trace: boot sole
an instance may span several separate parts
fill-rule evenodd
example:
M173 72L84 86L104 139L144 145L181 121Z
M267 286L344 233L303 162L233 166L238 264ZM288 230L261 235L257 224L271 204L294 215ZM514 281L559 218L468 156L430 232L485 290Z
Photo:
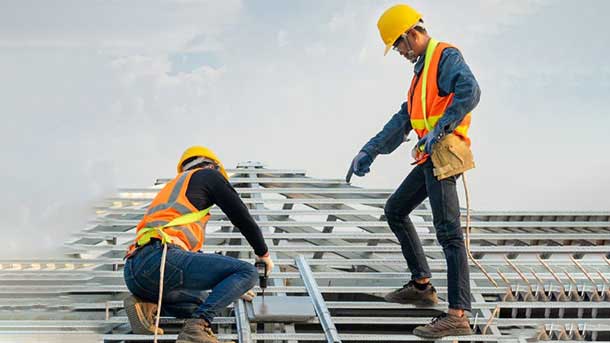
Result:
M473 333L471 329L470 328L456 329L449 332L430 333L424 332L419 332L416 328L413 332L413 334L419 337L426 338L440 338L448 336L461 336L472 335Z
M434 301L416 300L398 300L394 301L384 298L385 301L391 303L405 304L409 304L421 307L433 306L438 304L438 301Z
M152 330L148 327L142 322L141 318L144 318L142 311L134 297L130 296L124 300L124 307L131 327L134 334L154 335L154 327ZM157 332L159 335L163 335L163 330L159 327Z

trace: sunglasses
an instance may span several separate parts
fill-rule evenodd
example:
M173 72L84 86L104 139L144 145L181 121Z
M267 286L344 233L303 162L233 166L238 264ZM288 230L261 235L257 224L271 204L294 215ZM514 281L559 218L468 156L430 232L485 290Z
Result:
M401 36L396 39L396 40L393 44L392 50L393 49L395 51L399 51L398 47L401 42L403 38L402 36Z
M407 36L410 31L409 29L408 31L399 36L393 44L393 45L392 49L395 51L399 51L398 47L399 45L402 41L407 39ZM410 46L408 40L404 42L406 43L408 48L410 49Z

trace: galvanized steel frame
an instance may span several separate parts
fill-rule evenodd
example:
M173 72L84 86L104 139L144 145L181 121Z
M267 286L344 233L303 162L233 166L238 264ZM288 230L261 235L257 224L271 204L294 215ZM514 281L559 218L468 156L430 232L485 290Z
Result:
M379 334L362 332L361 327L372 322L389 330L397 326L424 324L429 318L420 308L371 300L351 301L342 296L359 296L374 299L396 287L401 279L409 279L396 239L385 222L382 207L392 190L356 188L339 179L319 179L308 177L304 170L267 169L250 161L228 171L234 174L232 182L263 229L277 266L272 285L267 291L276 295L307 294L318 307L318 318L309 322L321 324L323 333L304 332L296 326L266 325L263 332L251 332L242 301L237 300L233 316L215 318L223 339L237 339L241 342L268 340L290 342L320 340L416 341L417 337L404 333ZM610 327L600 315L610 314L610 211L559 212L555 211L473 211L472 251L501 287L492 286L484 275L474 268L471 273L474 312L470 322L480 329L487 325L487 334L456 338L461 341L518 341L511 328L517 326L531 333L538 329L555 339L586 337L591 340L610 336ZM150 337L129 334L120 299L127 290L122 283L120 271L124 261L113 257L123 249L134 233L134 228L148 203L167 179L158 179L154 187L125 189L96 207L97 217L90 227L78 234L67 245L71 258L43 260L19 259L0 261L0 309L23 313L23 320L7 320L0 315L0 333L54 330L80 330L83 334L102 333L104 341L150 341ZM213 230L233 226L220 211L213 209L206 248L239 254L241 259L252 261L247 244L238 233ZM426 231L433 228L430 211L423 205L412 212L416 226L422 230L420 236L430 257L429 264L435 273L445 271L445 264L434 234ZM522 301L534 294L555 295L563 289L572 297L566 301ZM59 311L90 314L76 321L62 319ZM49 320L31 320L32 311L47 311ZM446 292L445 278L435 276L441 296ZM364 310L376 315L363 317L346 315ZM180 320L162 318L163 325L180 325ZM442 302L428 310L443 310L447 302ZM532 317L532 311L544 311L544 318ZM325 301L321 293L331 295L338 300ZM163 335L162 340L174 340L176 335ZM517 300L503 300L510 293ZM591 301L597 295L600 301ZM391 316L386 313L404 313ZM500 318L491 318L501 312Z

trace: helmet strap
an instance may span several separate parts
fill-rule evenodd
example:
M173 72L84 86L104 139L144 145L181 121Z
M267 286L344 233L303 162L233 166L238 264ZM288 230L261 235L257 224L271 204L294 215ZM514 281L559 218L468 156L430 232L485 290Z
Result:
M198 165L203 163L207 163L211 164L216 167L216 163L212 160L204 157L198 157L183 166L182 170L185 171L186 171Z

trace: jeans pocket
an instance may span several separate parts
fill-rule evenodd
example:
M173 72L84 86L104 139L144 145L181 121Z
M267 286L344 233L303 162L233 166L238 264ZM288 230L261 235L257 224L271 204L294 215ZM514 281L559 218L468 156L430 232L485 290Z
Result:
M164 279L164 293L174 290L174 289L182 287L183 283L183 270L177 266L168 261L165 262ZM159 257L159 261L150 264L151 268L146 269L141 272L140 276L144 281L148 287L154 288L154 290L158 290L160 278L160 268L161 262Z

